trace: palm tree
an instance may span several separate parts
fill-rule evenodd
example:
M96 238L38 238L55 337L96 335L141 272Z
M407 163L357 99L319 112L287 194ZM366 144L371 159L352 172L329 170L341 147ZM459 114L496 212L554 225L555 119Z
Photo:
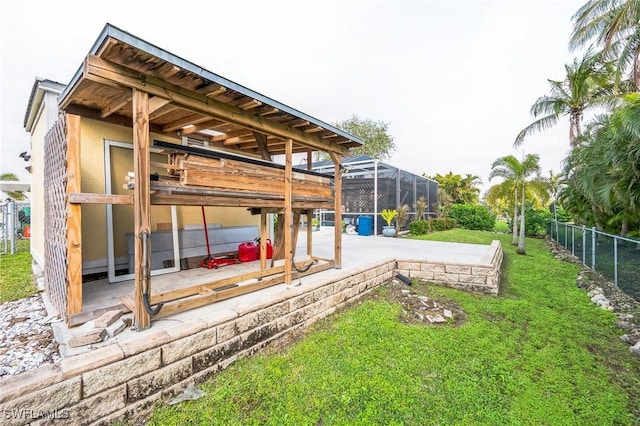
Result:
M618 77L623 74L631 68L631 77L637 91L640 85L640 0L589 0L573 15L574 29L571 35L569 44L572 49L580 48L595 40L596 44L602 48L602 57L615 59Z
M451 171L444 175L437 174L430 178L438 182L439 188L443 190L448 196L450 199L452 204L477 204L479 199L479 194L480 190L476 187L482 183L480 177L470 174L466 174L464 178L459 174L453 174Z
M549 177L547 181L549 194L552 200L553 212L555 222L556 230L556 235L558 235L558 226L557 203L558 195L562 186L562 180L564 175L562 173L554 174L553 170L549 170Z
M492 165L492 169L489 175L489 181L495 177L501 177L512 185L514 189L514 212L513 231L514 241L516 240L517 204L518 192L520 189L521 206L520 227L519 236L517 240L518 247L517 254L526 254L525 247L525 198L526 188L529 178L535 174L534 181L541 182L539 176L540 170L539 159L539 155L535 154L527 154L521 162L512 155L501 157L494 161Z
M574 59L572 65L565 65L566 76L563 81L548 80L550 85L550 94L538 98L532 106L530 111L536 120L521 131L517 136L514 143L514 147L519 147L527 136L545 130L556 125L561 116L569 116L570 125L569 140L571 147L575 146L577 138L581 135L581 125L584 111L592 107L601 106L612 106L616 101L612 94L612 72L610 64L602 64L598 62L598 56L588 52L581 60Z
M589 222L593 222L600 231L606 223L610 226L620 226L619 232L626 235L630 223L640 225L640 125L638 118L640 114L640 95L634 94L627 96L624 104L609 115L601 116L587 128L580 146L574 148L565 162L565 168L569 184L567 190L563 192L563 199L572 201L571 208L579 211L583 199L591 205L591 215L584 218Z
M23 191L5 191L9 198L11 198L17 201L21 201L27 198ZM18 177L14 173L8 172L10 173L0 173L0 181L19 181Z
M477 204L479 200L480 189L477 187L482 184L481 177L467 173L461 180L461 197L465 204Z

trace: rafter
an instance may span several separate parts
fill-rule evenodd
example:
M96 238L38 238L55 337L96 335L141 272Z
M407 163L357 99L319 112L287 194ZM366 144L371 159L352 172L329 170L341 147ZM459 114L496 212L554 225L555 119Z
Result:
M184 118L174 121L163 126L163 132L171 132L182 128L189 125L195 125L209 120L209 117L198 114L193 114Z
M274 114L279 112L281 111L277 108L266 105L258 110L257 113L261 116L266 116Z
M262 102L259 101L254 99L250 99L252 100L245 102L238 105L238 108L245 110L256 108L262 105Z
M105 118L117 111L132 101L132 97L131 93L127 93L116 100L111 104L107 107L101 110L100 117Z
M259 150L261 157L265 160L270 161L272 160L267 145L267 136L258 132L253 131L253 134Z
M178 107L169 103L157 108L154 112L149 114L149 118L150 120L154 120L162 116L172 112L178 109Z
M146 76L142 80L140 73L89 54L84 65L84 78L93 81L104 84L135 88L157 96L171 99L173 104L200 114L207 115L259 131L263 133L270 134L283 138L290 138L310 148L317 150L347 154L349 148L335 143L325 143L318 137L283 124L271 121L193 91L182 88L152 76ZM61 107L66 108L71 100L68 98L63 100Z
M202 94L208 97L215 97L227 91L226 87L223 86L217 83L211 83L197 90L197 92Z
M216 119L209 119L208 120L192 127L187 128L182 130L182 135L185 136L191 134L200 132L204 130L216 130L216 128L222 127L227 125L227 123Z
M171 100L155 96L149 98L149 114L151 115L159 109L169 104Z

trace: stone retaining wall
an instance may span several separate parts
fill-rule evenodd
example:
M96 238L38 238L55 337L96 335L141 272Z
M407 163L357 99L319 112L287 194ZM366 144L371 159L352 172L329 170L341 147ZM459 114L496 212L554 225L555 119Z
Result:
M498 294L500 282L500 272L503 256L503 252L499 241L494 240L487 253L478 264L452 263L439 263L422 260L407 260L397 261L397 272L411 278L416 278L458 289L479 293Z
M492 255L481 265L457 265L431 264L424 261L386 261L362 269L351 275L320 284L291 287L285 292L265 297L259 305L236 310L222 309L183 324L160 330L151 329L138 334L135 339L119 342L24 373L0 381L0 411L4 424L88 424L105 425L146 414L160 399L173 397L189 386L199 384L240 357L252 354L286 333L311 324L359 298L377 286L392 278L395 270L406 275L469 290L495 294L498 290L502 252L499 242L491 251Z

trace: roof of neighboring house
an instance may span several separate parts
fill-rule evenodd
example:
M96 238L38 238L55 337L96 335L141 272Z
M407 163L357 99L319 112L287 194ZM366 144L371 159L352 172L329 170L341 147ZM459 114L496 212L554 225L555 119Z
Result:
M260 135L266 135L266 146L270 155L284 153L285 140L294 140L294 152L305 152L311 149L332 151L344 155L348 154L348 148L362 145L361 140L336 127L223 77L143 40L114 26L107 24L79 69L60 97L60 107L69 112L91 118L131 125L133 113L132 88L149 94L150 130L172 136L186 136L204 141L210 146L217 146L256 155L263 154L265 142Z
M26 130L30 132L37 116L45 92L51 92L58 95L64 90L65 85L52 80L36 77L35 81L33 85L25 113L23 125Z

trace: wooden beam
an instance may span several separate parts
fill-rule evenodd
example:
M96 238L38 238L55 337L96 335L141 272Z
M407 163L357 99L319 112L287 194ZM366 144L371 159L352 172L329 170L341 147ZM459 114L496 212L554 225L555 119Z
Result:
M149 98L149 112L150 116L154 114L157 110L165 106L170 103L170 100L156 96L154 96Z
M284 217L285 226L284 227L284 238L285 284L290 285L292 281L292 264L293 258L292 235L292 179L293 172L292 167L292 156L293 142L290 138L286 143L285 164L284 189L284 202L285 206Z
M81 218L81 205L77 204L67 203L66 233L67 255L67 312L65 313L67 322L71 316L81 312L83 300L82 287L82 241ZM80 192L81 188L81 116L67 114L67 151L66 155L67 167L66 173L67 177L66 193Z
M151 253L150 240L143 237L146 233L149 237L151 233L150 222L150 185L148 177L150 173L150 151L149 116L148 112L149 100L147 93L133 89L133 129L134 173L137 179L134 191L134 256L135 274L134 297L134 325L137 331L141 331L150 327L150 316L144 307L143 292L150 294L150 285ZM143 252L147 254L147 258L143 258ZM146 242L147 248L143 247Z
M172 112L178 109L180 107L168 103L158 108L155 111L149 115L149 120L154 120L162 116Z
M233 137L225 139L222 143L225 146L234 145L251 141L253 141L253 137L244 136L246 137Z
M313 213L313 209L308 209L306 217L307 225L307 255L312 257L312 250L313 246L312 241L312 227ZM307 170L312 170L312 151L308 151L306 159L307 165Z
M248 101L237 105L237 107L243 110L248 110L256 108L262 105L262 102L259 101L254 99L252 99Z
M342 223L342 186L341 163L341 157L334 153L329 153L334 164L334 244L334 259L336 264L336 268L341 268L341 258L342 236L341 221Z
M269 106L265 106L258 111L258 114L261 116L266 116L274 114L280 112L280 111L278 108Z
M310 122L306 120L302 119L296 119L285 123L288 125L295 128L300 127L304 127L310 125Z
M267 213L265 209L261 209L260 216L260 269L265 271L267 263L267 241L269 233L267 217Z
M235 287L205 294L165 304L158 317L165 317L174 313L181 312L191 309L210 304L214 302L224 300L235 297L279 284L283 282L284 276L280 275L260 280L254 283L239 285ZM296 272L292 277L296 278L320 272L334 267L333 262L321 264L312 266L309 270L303 273ZM124 304L127 300L121 298Z
M71 204L101 204L124 205L133 205L133 197L130 195L102 194L92 193L84 193L74 192L68 194L68 202Z
M223 86L217 83L211 83L201 88L196 91L208 97L215 97L227 91L226 87Z
M108 85L114 84L147 92L149 94L171 99L172 103L201 114L207 115L256 130L264 133L295 140L299 143L316 150L339 153L344 155L348 155L348 147L339 144L323 142L319 137L309 134L309 130L302 131L280 123L263 118L252 113L172 84L152 76L145 76L144 82L140 77L140 73L122 66L102 59L93 55L87 55L84 67L84 78L89 80ZM62 108L66 108L72 98L68 98L63 101ZM319 126L319 131L325 129Z
M272 161L272 158L269 152L267 145L267 136L261 133L254 131L253 134L258 147L258 149L262 158L267 161Z
M163 126L162 131L165 132L170 132L181 129L186 126L190 125L194 125L210 120L209 116L203 116L200 114L193 114L186 117L174 121Z
M206 121L192 127L187 128L182 130L182 135L184 136L195 133L200 132L204 130L215 130L215 128L220 126L227 125L227 123L223 121L216 119L210 119Z
M100 115L101 118L105 118L117 111L126 105L131 102L131 96L132 95L128 94L121 97L115 101L107 107L102 109Z

